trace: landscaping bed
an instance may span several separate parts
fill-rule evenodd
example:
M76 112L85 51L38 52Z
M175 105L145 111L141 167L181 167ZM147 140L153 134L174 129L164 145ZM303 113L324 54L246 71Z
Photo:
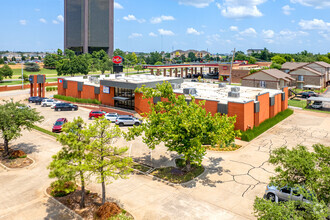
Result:
M231 151L235 151L241 148L242 146L240 145L232 144L230 145L225 147L217 146L213 147L209 145L205 145L205 148L208 150L215 151L226 152Z
M85 200L85 208L80 209L81 189L79 186L75 191L66 195L59 197L52 197L73 211L84 219L113 220L131 220L135 218L126 211L122 209L115 203L111 202L107 202L103 205L101 204L102 199L97 193L93 193L86 189ZM49 195L51 195L52 187L50 187L46 190Z
M30 166L32 163L33 165L33 160L27 157L27 156L24 152L19 150L15 150L9 149L9 155L7 156L3 156L4 150L4 148L2 144L0 147L0 163L9 168L22 168Z
M192 180L203 173L205 169L202 165L191 164L191 171L188 172L184 170L184 163L182 159L176 159L176 166L178 167L170 167L158 168L156 169L151 173L150 174L161 179L163 179L172 183L181 184L189 181Z

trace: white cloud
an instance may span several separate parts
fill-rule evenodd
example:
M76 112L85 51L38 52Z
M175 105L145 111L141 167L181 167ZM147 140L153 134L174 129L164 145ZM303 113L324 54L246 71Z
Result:
M248 28L243 31L239 32L240 35L249 37L250 36L254 37L255 35L256 37L257 33L255 29L253 28Z
M46 24L47 23L46 19L42 18L41 18L38 20L42 23Z
M54 24L58 24L60 23L56 20L52 20L52 23Z
M191 27L192 28L187 28L187 34L196 35L201 35L202 33L203 32L199 32L195 29Z
M322 9L328 7L330 7L330 1L328 0L291 0L292 3L298 3L305 6L317 8L315 9Z
M316 30L314 29L322 30L326 30L330 31L330 23L328 22L326 22L321 19L315 19L311 20L302 20L299 22L299 26L304 30Z
M144 36L142 34L138 33L133 33L128 37L132 39L133 38L138 38Z
M149 36L153 37L157 37L157 35L155 33L151 32L150 31Z
M319 34L324 38L329 41L330 39L330 32L327 33L323 31L320 31Z
M27 21L25 20L19 20L19 23L22 25L26 25L27 23Z
M305 36L309 35L308 34L307 32L301 31L296 31L286 30L282 30L279 32L279 36L282 38L283 38L287 39L292 40L298 37Z
M172 16L167 16L163 15L159 17L154 17L149 21L153 24L157 24L162 22L163 21L171 21L176 19Z
M268 0L243 0L245 1L237 0L224 0L224 4L223 5L217 4L217 7L221 10L221 14L225 17L232 18L239 18L254 17L258 17L263 16L262 11L261 13L257 6L267 1Z
M215 1L213 0L179 0L179 4L184 5L192 6L198 8L203 8L208 6L213 2Z
M116 2L114 2L114 8L117 9L123 9L123 6Z
M58 21L63 22L64 22L64 18L63 15L58 15L57 18Z
M237 26L230 26L230 28L228 28L232 31L238 31L239 30Z
M212 34L214 35L210 35L205 38L207 38L206 43L206 44L211 45L213 45L215 43L220 42L221 39L219 34Z
M295 9L290 7L289 5L286 5L282 7L282 10L285 15L290 15L292 10L293 12Z
M138 19L133 15L129 14L131 15L125 16L123 18L124 20L131 21L136 21L140 23L143 23L147 20L143 19Z
M267 39L269 39L273 38L275 34L273 30L262 30L263 37Z
M266 42L270 44L274 43L274 40L272 39L265 39Z
M158 29L159 34L162 35L167 36L171 36L176 35L170 30Z

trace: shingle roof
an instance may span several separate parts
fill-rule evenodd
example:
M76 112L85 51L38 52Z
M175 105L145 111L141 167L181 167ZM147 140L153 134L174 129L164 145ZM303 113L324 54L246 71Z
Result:
M282 69L287 69L292 70L303 66L309 64L305 62L287 62L282 65Z
M321 76L324 75L324 74L314 69L310 68L306 66L301 68L304 69L308 71L316 74Z
M264 70L260 71L263 72L277 79L283 79L287 81L291 81L296 79L293 78L288 74L284 72L277 69L266 69L268 70Z
M327 63L322 61L319 61L315 62L315 63L321 66L330 68L330 64Z

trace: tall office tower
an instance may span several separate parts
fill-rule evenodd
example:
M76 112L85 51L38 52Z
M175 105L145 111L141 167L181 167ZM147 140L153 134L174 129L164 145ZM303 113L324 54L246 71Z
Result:
M94 51L104 50L111 56L113 55L114 23L114 0L64 0L64 11L65 16L64 27L64 48L72 50L78 54L85 53L91 53Z

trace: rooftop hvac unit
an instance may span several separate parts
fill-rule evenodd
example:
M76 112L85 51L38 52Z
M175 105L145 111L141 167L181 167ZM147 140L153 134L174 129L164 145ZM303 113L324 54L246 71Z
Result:
M240 96L240 92L229 92L228 95L228 97L237 98L241 97Z
M180 89L181 87L181 85L176 83L173 83L171 84L173 89Z
M225 88L226 87L226 83L220 83L219 86L219 88Z
M232 87L231 90L233 92L239 92L240 91L240 87Z
M189 95L196 95L197 93L197 92L196 88L184 88L183 91L184 94Z

